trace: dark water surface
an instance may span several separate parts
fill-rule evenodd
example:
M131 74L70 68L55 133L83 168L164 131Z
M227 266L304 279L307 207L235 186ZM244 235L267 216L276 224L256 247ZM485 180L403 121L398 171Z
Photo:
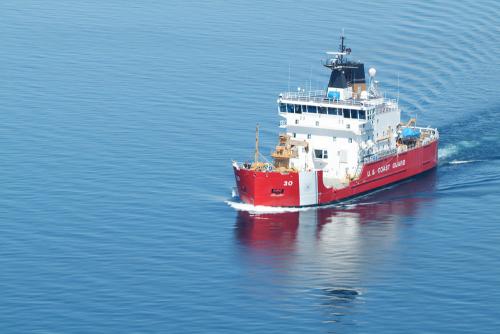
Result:
M500 2L494 0L474 1L311 1L307 2L235 1L21 1L7 0L0 3L0 144L0 333L495 333L500 326L500 105L498 101L500 70ZM336 49L340 30L344 28L355 58L377 68L382 87L396 93L398 73L404 118L417 116L419 125L435 125L441 130L440 159L438 170L342 205L305 211L258 215L236 211L226 204L234 182L230 159L246 160L252 157L254 124L261 122L262 150L269 153L278 135L277 93L287 89L289 65L292 86L322 88L329 74L320 64L324 51Z

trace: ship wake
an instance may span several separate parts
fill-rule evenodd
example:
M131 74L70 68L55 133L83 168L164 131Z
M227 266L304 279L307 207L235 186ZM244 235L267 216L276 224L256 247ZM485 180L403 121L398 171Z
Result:
M258 214L271 213L276 213L293 212L304 211L312 209L314 207L283 207L261 206L255 206L251 204L244 203L236 201L228 200L224 202L231 207L239 211L246 211L250 213Z
M254 214L270 214L277 213L275 214L290 212L300 212L312 210L318 210L330 208L336 208L342 210L351 209L359 206L376 204L379 202L367 201L359 202L364 198L372 196L376 193L395 187L397 185L389 185L389 186L375 190L369 193L346 200L322 205L316 205L304 207L285 207L263 206L255 206L251 204L241 202L237 196L233 196L232 200L226 200L225 203L237 211L245 211Z
M455 144L449 144L444 147L439 149L438 157L440 164L461 164L465 163L476 162L480 160L467 159L469 160L461 159L455 159L468 150L476 148L480 144L476 141L462 141Z
M480 162L483 160L453 160L448 163L451 165L466 164L478 162Z

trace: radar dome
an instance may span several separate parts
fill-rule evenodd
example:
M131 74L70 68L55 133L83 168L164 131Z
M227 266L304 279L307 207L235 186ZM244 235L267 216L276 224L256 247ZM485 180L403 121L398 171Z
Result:
M371 67L368 71L368 72L370 76L370 77L374 77L375 76L377 71L376 70L375 68Z

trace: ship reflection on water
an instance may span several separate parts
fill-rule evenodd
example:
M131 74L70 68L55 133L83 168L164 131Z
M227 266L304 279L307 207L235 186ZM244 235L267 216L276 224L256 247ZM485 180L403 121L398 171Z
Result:
M301 211L267 214L255 214L243 211L238 212L235 227L236 240L239 246L239 256L251 273L263 271L266 275L252 275L251 279L261 284L270 282L302 291L307 290L326 315L325 322L346 322L346 317L360 300L363 293L364 282L368 279L383 276L384 266L390 265L391 259L398 256L394 250L394 246L398 241L400 230L410 222L416 222L425 209L432 205L436 180L436 171L433 170L421 176L344 204Z

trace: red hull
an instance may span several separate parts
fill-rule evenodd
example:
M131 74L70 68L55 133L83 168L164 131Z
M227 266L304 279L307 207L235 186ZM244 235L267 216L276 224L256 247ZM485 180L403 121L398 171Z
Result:
M436 167L437 163L438 142L434 141L426 145L364 165L359 178L351 182L343 189L328 188L323 181L323 171L314 171L316 179L316 196L313 203L308 202L307 206L312 205L320 205L338 201L365 193L419 174ZM304 193L299 181L299 172L284 173L276 172L259 172L251 170L234 168L239 196L243 202L255 205L287 207L295 207L304 206L301 196Z

